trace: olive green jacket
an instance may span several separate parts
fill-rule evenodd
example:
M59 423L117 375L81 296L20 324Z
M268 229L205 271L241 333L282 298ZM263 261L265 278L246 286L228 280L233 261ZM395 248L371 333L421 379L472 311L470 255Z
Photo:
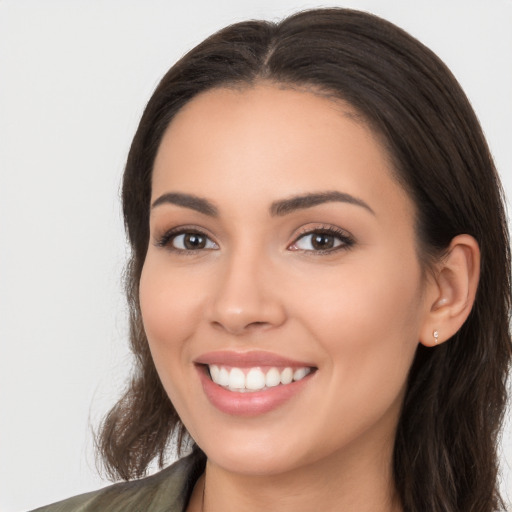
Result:
M184 512L187 505L191 488L194 483L189 481L193 472L194 460L190 457L185 457L167 468L154 475L138 480L119 483L91 492L80 495L46 506L37 509L31 512L165 512Z

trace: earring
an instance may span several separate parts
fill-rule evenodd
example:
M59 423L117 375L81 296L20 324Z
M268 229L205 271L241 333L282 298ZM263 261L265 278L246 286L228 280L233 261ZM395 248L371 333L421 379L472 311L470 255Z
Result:
M439 341L439 334L438 330L434 330L433 333L434 341L435 345L438 345Z

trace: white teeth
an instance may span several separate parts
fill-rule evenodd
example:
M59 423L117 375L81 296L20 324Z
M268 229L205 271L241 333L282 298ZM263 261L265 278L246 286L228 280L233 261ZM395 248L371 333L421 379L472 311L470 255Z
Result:
M214 382L218 382L219 381L219 377L220 369L217 365L211 365L209 368L212 379Z
M229 374L229 383L228 385L230 389L241 389L245 388L245 376L242 370L238 368L232 368Z
M258 368L253 368L247 373L245 387L250 390L259 390L265 388L265 376L263 372Z
M307 367L298 368L294 370L290 367L286 367L281 370L275 367L269 368L265 374L260 367L256 367L243 370L234 366L229 369L222 366L214 365L209 365L209 370L212 381L219 385L227 388L233 391L239 392L256 391L266 389L280 385L287 385L294 381L298 381L302 379L312 371Z
M281 384L285 385L291 383L293 380L293 371L291 368L287 367L281 373L280 379L281 383Z
M219 372L218 378L218 382L217 383L222 386L228 386L229 384L229 375L228 371L225 368L221 368Z
M307 368L298 368L293 374L293 380L296 381L300 380L306 376L309 372L309 369Z
M267 387L274 387L280 384L280 373L278 369L276 368L271 368L267 373L265 377L265 382Z

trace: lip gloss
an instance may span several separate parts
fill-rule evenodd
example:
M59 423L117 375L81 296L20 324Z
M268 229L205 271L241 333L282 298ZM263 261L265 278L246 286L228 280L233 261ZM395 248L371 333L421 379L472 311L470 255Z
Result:
M218 351L205 354L195 360L196 367L204 392L211 404L223 413L240 416L256 416L274 410L289 400L303 389L308 383L316 368L309 363L296 361L272 353L256 351L241 353L230 351ZM254 391L250 390L243 392L229 389L214 382L210 376L208 367L213 365L247 370L251 368L267 368L272 367L282 370L286 368L295 369L300 368L308 368L313 370L298 380Z

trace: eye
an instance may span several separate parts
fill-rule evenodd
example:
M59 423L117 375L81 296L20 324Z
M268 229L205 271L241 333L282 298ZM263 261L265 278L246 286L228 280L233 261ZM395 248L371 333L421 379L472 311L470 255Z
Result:
M163 237L156 244L162 247L167 247L172 250L177 251L189 251L212 250L218 249L218 245L205 234L197 231L176 231L172 230L163 235Z
M217 245L206 236L200 233L184 233L173 237L171 241L171 244L175 249L184 250L216 249Z
M291 250L312 251L320 253L331 252L340 249L351 247L354 243L353 239L348 234L341 230L332 228L324 229L311 230L306 233L299 236L293 244L288 248Z

